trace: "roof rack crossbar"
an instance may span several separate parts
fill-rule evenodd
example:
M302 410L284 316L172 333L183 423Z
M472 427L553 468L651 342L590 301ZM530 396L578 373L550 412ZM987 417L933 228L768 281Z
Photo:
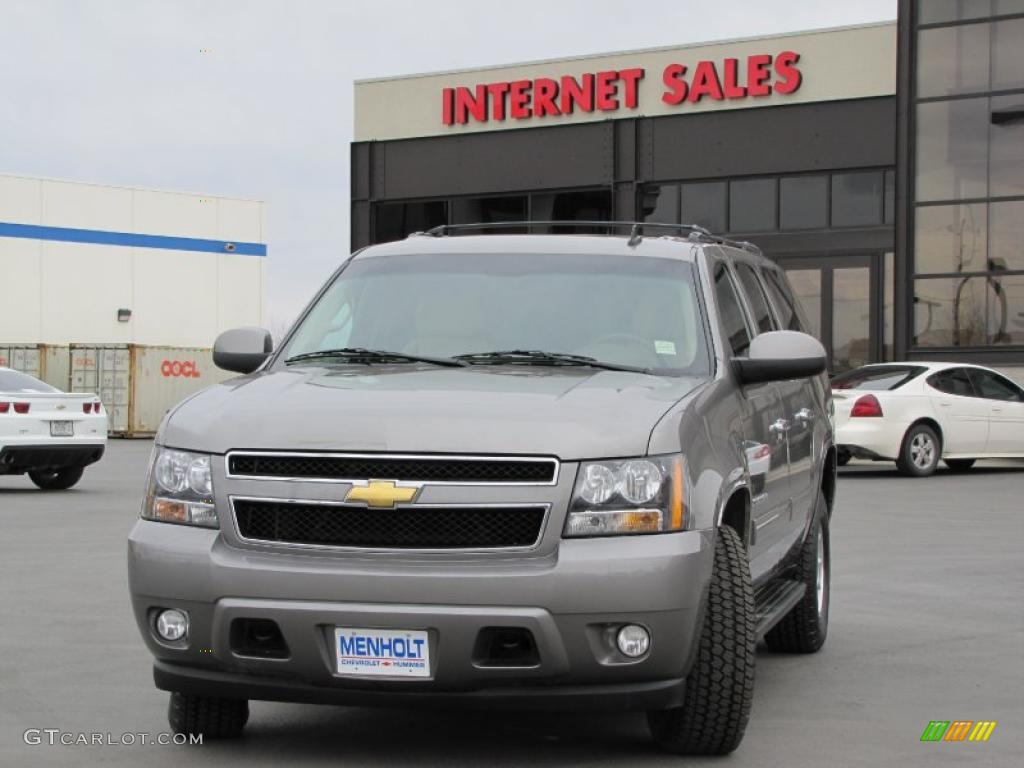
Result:
M528 231L538 227L558 227L629 228L628 245L634 246L640 243L645 229L662 229L686 232L700 241L726 245L761 254L760 248L746 241L737 241L717 235L697 224L598 220L529 220L527 221L511 221L439 225L423 232L416 232L409 236L444 237L455 233L469 231L483 231L495 229L524 228Z

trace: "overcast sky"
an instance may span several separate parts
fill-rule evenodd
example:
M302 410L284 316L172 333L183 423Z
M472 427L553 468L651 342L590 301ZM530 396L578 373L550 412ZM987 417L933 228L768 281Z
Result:
M612 0L375 0L368 2L289 0L0 0L0 172L262 199L268 208L267 325L279 332L348 250L348 147L352 133L352 82L359 79L778 33L895 19L897 0L789 0L781 4L757 0Z

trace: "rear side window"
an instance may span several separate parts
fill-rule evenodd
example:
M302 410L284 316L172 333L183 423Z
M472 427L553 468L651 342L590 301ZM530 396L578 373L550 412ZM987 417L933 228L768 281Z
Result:
M841 374L832 379L831 386L835 390L892 391L904 385L924 372L926 368L919 366L893 366L874 366L855 369Z
M753 312L755 325L758 333L774 330L774 325L764 291L753 267L744 263L735 263L734 266L741 285L749 306Z
M969 397L975 397L976 393L966 370L962 368L954 368L935 373L927 379L928 383L937 390L946 394Z
M0 393L55 393L59 390L33 377L13 370L0 370Z
M783 329L805 332L805 327L794 297L785 278L779 270L767 268L764 272L766 286L776 308Z
M1020 402L1024 401L1024 395L1018 386L1003 377L988 371L970 368L968 372L979 395L984 398L998 400Z
M744 356L750 344L750 336L739 299L724 263L716 261L713 272L714 286L717 305L721 326L734 356Z

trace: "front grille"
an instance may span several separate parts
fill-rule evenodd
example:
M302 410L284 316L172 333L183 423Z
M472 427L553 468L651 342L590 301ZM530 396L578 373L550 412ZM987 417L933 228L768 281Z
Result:
M233 499L233 508L239 533L244 539L310 545L367 548L435 549L528 547L538 542L546 510L544 506L506 507L432 507L422 506L381 509L346 505L243 499Z
M557 470L557 461L553 459L527 459L382 456L366 455L231 453L228 459L228 471L229 475L271 478L296 478L330 480L354 480L383 479L412 482L449 483L544 484L554 483Z

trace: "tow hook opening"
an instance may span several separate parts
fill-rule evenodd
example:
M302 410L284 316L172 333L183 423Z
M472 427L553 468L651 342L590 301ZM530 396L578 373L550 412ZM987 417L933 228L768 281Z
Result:
M484 627L478 634L473 656L474 664L479 667L537 667L540 662L538 650L534 637L528 629L511 627Z
M229 634L231 650L235 655L261 658L284 659L290 657L290 651L277 623L273 620L252 618L237 618L232 621Z

